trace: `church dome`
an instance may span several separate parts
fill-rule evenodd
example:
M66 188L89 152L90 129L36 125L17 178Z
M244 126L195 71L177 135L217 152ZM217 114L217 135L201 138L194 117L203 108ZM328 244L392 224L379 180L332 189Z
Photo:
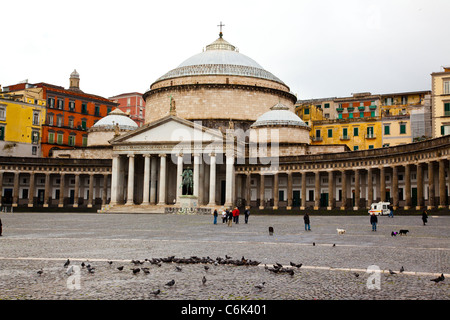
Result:
M157 80L156 82L173 78L184 76L211 75L229 75L253 77L263 79L274 81L284 85L281 80L266 70L255 61L247 56L238 52L237 48L224 40L221 35L216 41L206 46L206 50L189 58L183 62L176 68L168 72Z
M261 127L266 126L289 126L308 127L304 121L294 113L290 111L288 107L280 103L279 103L272 107L271 106L271 110L265 113L258 118L251 126L251 128Z
M138 128L138 126L136 122L130 118L127 114L120 110L117 108L111 112L106 116L98 121L94 124L93 128L97 129L114 129L118 125L120 130L134 130Z

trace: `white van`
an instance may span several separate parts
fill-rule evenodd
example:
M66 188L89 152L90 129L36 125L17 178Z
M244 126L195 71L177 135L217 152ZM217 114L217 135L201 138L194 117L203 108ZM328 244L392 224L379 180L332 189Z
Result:
M377 202L379 203L375 203L371 204L371 207L369 211L368 210L369 215L372 215L372 213L375 213L375 215L389 215L390 211L390 207L389 209L390 203L388 202Z

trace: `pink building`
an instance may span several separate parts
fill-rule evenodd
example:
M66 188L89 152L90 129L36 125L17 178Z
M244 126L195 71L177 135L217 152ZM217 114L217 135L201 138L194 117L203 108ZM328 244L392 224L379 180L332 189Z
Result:
M125 93L108 98L112 101L119 104L118 108L122 111L130 115L130 118L136 122L140 126L144 125L145 115L145 104L141 93L135 92Z

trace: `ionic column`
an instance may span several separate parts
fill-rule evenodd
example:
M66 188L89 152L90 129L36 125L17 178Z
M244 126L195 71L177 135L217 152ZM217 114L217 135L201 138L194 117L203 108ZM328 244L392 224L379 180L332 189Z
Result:
M43 207L48 207L49 205L49 198L51 197L50 192L50 173L45 173L45 185L44 198L44 202Z
M160 159L160 166L159 187L159 198L158 205L165 205L166 193L166 154L161 154L159 155Z
M341 183L342 189L342 198L340 210L346 210L347 208L347 177L346 172L347 171L343 170L341 172L341 179L342 185Z
M287 205L286 209L289 210L293 209L292 208L293 202L293 174L290 170L287 174L288 174L288 179L287 184L288 182L287 189Z
M75 178L74 195L74 202L73 206L74 208L78 207L79 197L79 189L80 175L79 173L75 173Z
M226 158L226 200L224 206L229 207L233 206L233 185L234 181L233 176L234 176L233 172L234 166L234 156L232 155L227 155ZM194 187L195 185L195 179L194 181Z
M14 173L14 179L13 196L13 201L12 205L13 207L17 207L18 206L19 192L19 177L20 173L21 172L17 171L15 172Z
M88 203L87 207L90 208L93 206L93 198L94 200L93 194L94 189L93 189L95 177L94 179L94 173L90 173L89 176L89 192Z
M302 183L301 190L301 205L300 210L305 210L306 208L306 173L304 170L301 174L301 185Z
M62 173L60 175L60 195L58 203L58 207L64 207L65 189L65 175L66 174Z
M274 186L273 190L274 194L274 204L273 209L276 210L278 209L279 199L279 174L277 173L275 173L273 177L274 177Z
M199 180L200 174L200 155L198 154L194 154L194 170L193 185L194 183L193 190L193 195L198 198L199 196L199 184L200 178ZM227 171L227 192L228 190L228 181L230 181L232 180L228 180L228 169Z
M208 206L212 207L216 205L215 194L216 196L216 156L213 152L210 155L210 175L209 198L209 202Z
M385 167L380 167L380 200L381 202L385 202L386 200L386 190L385 173Z
M28 207L33 207L34 205L35 186L35 173L33 172L30 173L29 193ZM0 199L1 197L1 189L2 191L1 184L1 175L0 178ZM1 198L0 201L1 203Z
M150 204L156 204L156 191L157 171L157 157L153 156L151 158L151 167L150 186Z
M248 172L246 174L246 186L245 193L246 207L244 208L249 209L250 209L251 205L251 174L252 173Z
M117 154L113 154L112 157L112 164L111 185L111 199L110 204L113 205L117 205L118 191L119 185L118 187L119 175L119 168L118 164L119 160L119 155Z
M334 178L333 171L329 171L328 174L328 195L329 193L328 201L328 205L327 210L332 210L334 207Z
M417 163L417 203L416 210L421 210L424 206L424 199L423 170L421 163Z
M134 173L135 155L133 154L129 154L128 156L129 160L128 173L127 192L127 201L125 205L132 205L134 204L133 200L134 190Z
M144 169L143 196L143 200L142 205L150 205L149 201L150 181L150 155L148 154L144 154Z
M179 203L183 188L182 189L182 184L183 164L183 154L181 153L177 155L177 169L176 188L176 202Z
M321 172L317 171L315 173L315 199L314 210L318 210L320 206L320 173Z
M368 168L367 171L368 189L368 200L367 204L368 208L370 208L372 203L373 203L373 170L372 168Z
M411 166L408 164L406 164L405 167L405 205L404 209L406 210L411 209L411 203L412 205L411 196Z
M265 194L265 179L264 174L260 173L260 204L259 209L261 209L261 210L265 208L265 202L264 204L265 198L264 200Z
M354 210L358 210L360 205L360 177L359 170L357 169L355 169L355 205L353 208Z
M435 197L434 178L434 166L432 161L428 163L428 172L429 192L429 204L427 208L428 210L434 209L435 203Z
M399 203L398 184L398 168L397 166L393 166L392 169L393 174L392 175L392 192L393 204L393 208L395 211L398 207Z
M109 174L103 174L103 183L102 200L102 205L106 205L107 203L107 196L108 182L108 178Z
M439 160L439 208L445 208L446 196L445 190L446 192L445 177L445 167L444 160L440 159L442 160Z

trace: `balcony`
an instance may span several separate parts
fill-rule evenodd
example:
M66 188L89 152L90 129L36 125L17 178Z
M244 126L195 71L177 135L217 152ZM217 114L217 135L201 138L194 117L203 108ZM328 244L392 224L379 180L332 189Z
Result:
M446 117L450 117L450 111L444 111L444 116Z
M335 109L337 110L335 111L339 112L343 112L344 109L340 107Z
M370 105L369 108L371 110L376 110L377 108L377 106L375 105Z
M365 110L365 106L359 106L358 109L360 111L364 111Z
M321 137L317 137L313 136L312 138L311 136L311 140L314 142L319 142L323 141L323 138Z
M354 111L354 107L347 107L347 111L350 112Z
M340 140L350 140L350 136L346 135L342 135L344 136L340 136Z
M365 138L368 139L376 139L376 135L373 133L368 133L370 134L366 134Z

